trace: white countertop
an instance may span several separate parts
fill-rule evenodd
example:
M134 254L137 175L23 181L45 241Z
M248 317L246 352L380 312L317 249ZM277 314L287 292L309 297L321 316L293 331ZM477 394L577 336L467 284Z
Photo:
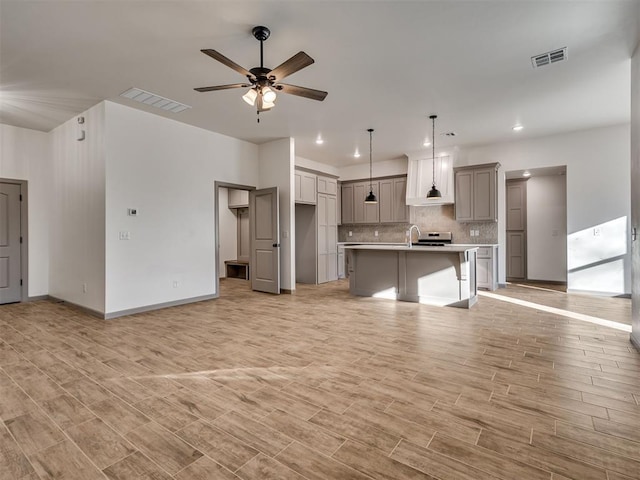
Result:
M345 245L344 249L365 250L396 251L430 252L440 252L444 253L463 252L478 248L478 245L461 245L453 244L449 246L438 246L434 247L426 246L409 246L403 243L404 244L369 244Z

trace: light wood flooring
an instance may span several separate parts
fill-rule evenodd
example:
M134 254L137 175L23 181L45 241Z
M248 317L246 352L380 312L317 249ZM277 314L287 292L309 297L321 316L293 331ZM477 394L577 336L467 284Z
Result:
M4 480L69 479L210 480L430 479L483 480L613 480L640 479L640 354L631 347L627 332L483 296L471 311L349 296L346 281L317 286L298 285L296 294L276 296L249 292L247 281L227 280L221 283L221 299L105 321L94 318L67 306L46 301L0 306L0 478ZM495 294L575 311L629 325L629 299L596 298L510 285Z

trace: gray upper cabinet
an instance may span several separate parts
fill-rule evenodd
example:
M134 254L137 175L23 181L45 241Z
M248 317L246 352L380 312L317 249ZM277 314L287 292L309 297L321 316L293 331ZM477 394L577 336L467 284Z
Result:
M337 195L337 179L323 176L317 176L317 193L322 194Z
M379 204L365 204L365 199L371 189L377 198L379 195L379 182L375 181L371 182L367 181L353 184L353 191L354 199L353 203L354 219L354 223L363 223L368 224L375 223L379 223Z
M380 223L405 223L409 221L409 209L406 203L406 191L407 181L405 177L399 178L392 178L379 181L379 201Z
M493 163L459 168L455 169L455 212L457 221L497 221L497 173L500 163Z
M316 204L316 189L317 175L300 170L296 170L294 174L295 190L295 203Z
M375 179L371 182L367 181L345 183L341 183L341 224L348 224L405 223L409 221L409 208L406 203L407 176ZM364 201L371 188L378 199L378 204L365 204Z
M354 188L354 184L342 184L341 189L341 220L343 224L350 224L354 223L354 193L353 195Z

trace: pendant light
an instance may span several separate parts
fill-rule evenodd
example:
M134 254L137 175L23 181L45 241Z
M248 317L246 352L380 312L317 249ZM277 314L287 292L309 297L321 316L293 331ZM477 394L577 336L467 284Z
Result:
M432 185L431 190L426 194L428 199L432 198L436 199L437 198L441 198L441 192L436 188L435 179L435 161L436 163L435 156L435 120L437 117L437 115L432 115L429 117L432 121L432 143L431 141L432 149L432 160L433 168Z
M370 140L369 150L370 164L370 193L366 196L365 201L366 204L377 204L377 198L373 192L372 185L372 137L373 129L368 129Z

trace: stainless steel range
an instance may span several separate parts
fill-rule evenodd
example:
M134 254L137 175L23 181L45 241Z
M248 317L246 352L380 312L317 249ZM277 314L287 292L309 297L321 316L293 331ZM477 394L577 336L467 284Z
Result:
M413 242L412 245L417 246L446 246L452 243L452 232L427 232L418 236L418 242Z

